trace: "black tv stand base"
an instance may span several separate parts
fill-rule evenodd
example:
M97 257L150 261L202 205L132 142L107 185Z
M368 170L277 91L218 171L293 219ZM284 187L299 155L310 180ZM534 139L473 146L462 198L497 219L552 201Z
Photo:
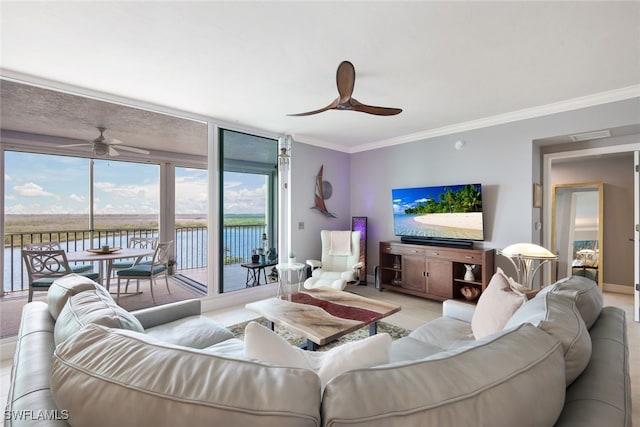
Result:
M473 249L473 241L461 240L437 239L426 239L415 237L401 236L401 242L409 244L416 244L447 247L458 248Z

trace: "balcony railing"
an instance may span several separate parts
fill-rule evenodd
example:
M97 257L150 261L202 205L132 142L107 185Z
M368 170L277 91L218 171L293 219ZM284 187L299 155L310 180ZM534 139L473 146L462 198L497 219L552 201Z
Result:
M67 252L80 251L105 245L113 247L126 247L130 237L158 237L158 230L153 228L135 228L129 229L51 231L20 233L6 233L5 238L4 263L4 294L28 289L27 274L22 265L21 254L21 249L30 243L58 241ZM189 226L187 227L176 227L176 232L174 240L177 270L201 269L207 267L207 226ZM228 226L223 227L224 263L229 264L249 262L253 250L261 246L262 242L262 235L265 231L265 224L256 225Z

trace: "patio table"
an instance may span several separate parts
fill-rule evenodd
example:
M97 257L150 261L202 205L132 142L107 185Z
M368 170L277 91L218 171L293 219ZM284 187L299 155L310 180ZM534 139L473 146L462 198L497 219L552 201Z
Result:
M113 260L122 259L143 257L153 255L155 250L151 249L131 248L122 248L117 250L112 250L108 252L103 252L95 250L88 250L72 252L67 252L67 258L69 262L82 261L99 261L99 280L104 283L105 288L109 291L111 271Z

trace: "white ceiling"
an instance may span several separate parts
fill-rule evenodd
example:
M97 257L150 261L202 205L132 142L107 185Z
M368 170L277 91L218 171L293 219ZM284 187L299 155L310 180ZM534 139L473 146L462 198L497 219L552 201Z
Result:
M137 101L142 105L152 105L280 134L292 134L296 140L350 152L589 105L640 96L640 2L365 2L361 1L301 2L23 2L1 1L1 66L3 76L34 81L42 79ZM162 149L176 148L176 136L160 128L145 112L140 122L132 111L124 113L134 124L105 113L105 108L90 109L84 101L81 121L70 111L65 120L57 102L42 101L51 110L34 112L27 98L10 101L3 89L2 108L2 129L39 133L59 132L55 136L93 140L97 135L95 126L107 125L111 137L125 140L127 144ZM290 117L285 114L322 108L336 98L335 73L339 62L349 59L356 67L355 98L366 104L404 108L400 116L382 117L350 111L331 111L307 117Z

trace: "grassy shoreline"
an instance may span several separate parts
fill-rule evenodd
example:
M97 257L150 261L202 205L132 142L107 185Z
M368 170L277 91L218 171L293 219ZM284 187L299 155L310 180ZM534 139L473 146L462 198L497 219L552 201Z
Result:
M89 215L81 214L28 214L24 215L8 214L5 218L5 234L4 247L12 247L11 238L17 234L21 242L23 235L27 243L32 241L36 242L40 241L40 233L43 241L56 240L67 241L67 233L74 233L72 239L90 238L89 229ZM151 233L159 228L157 215L144 215L114 214L112 215L94 215L94 230L98 231L113 230L147 230ZM224 226L234 226L265 225L264 214L230 214L225 216ZM176 214L176 227L207 227L207 214Z
M44 232L53 231L84 231L89 229L89 214L28 214L24 215L9 214L5 216L5 234L18 233ZM94 215L94 228L102 230L113 229L149 228L158 229L158 216L153 214L142 215L134 214L111 214L109 215ZM224 226L230 226L264 224L264 214L227 214L224 219ZM207 214L176 214L176 227L207 226Z

